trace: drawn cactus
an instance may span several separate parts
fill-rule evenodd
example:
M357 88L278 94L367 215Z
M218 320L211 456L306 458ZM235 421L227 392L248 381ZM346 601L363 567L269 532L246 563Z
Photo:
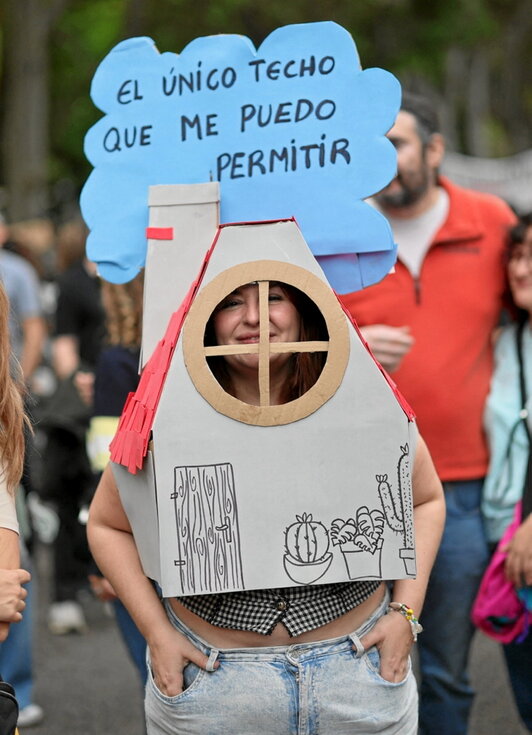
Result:
M313 520L312 514L303 513L301 516L296 515L296 522L289 526L285 532L285 550L287 555L301 564L311 564L316 563L323 559L327 555L329 548L329 540L327 530L324 525L320 522Z
M404 526L404 533L405 547L410 548L414 548L414 536L412 510L410 503L410 496L409 491L411 486L410 473L409 450L409 445L405 443L405 447L400 447L402 453L398 465L398 477L399 493L402 503ZM405 501L409 506L405 510Z
M405 546L413 546L413 538L408 538L407 530L405 522L404 495L404 491L409 485L409 469L408 462L409 448L407 443L404 447L400 447L402 452L398 465L398 481L397 486L393 489L388 480L388 474L376 475L379 494L388 525L397 533L402 533L405 541Z
M404 522L402 502L401 497L394 497L395 493L388 481L388 474L376 475L378 484L378 491L387 522L391 529L397 533L404 533Z
M410 487L409 450L408 444L400 447L402 453L398 463L398 479L397 486L393 488L389 482L387 474L375 475L378 483L378 490L387 523L394 532L402 534L405 547L398 552L406 565L407 573L412 574L412 564L414 560L414 544L413 521L411 512L405 512L405 503L408 503L409 495L406 495Z

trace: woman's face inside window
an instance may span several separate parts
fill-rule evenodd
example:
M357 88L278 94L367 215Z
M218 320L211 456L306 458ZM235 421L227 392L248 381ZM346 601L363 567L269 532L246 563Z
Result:
M213 315L213 326L217 345L241 345L258 343L260 339L260 313L258 284L252 283L239 287L220 302ZM278 283L270 282L268 298L269 306L269 342L294 342L300 340L300 316L295 305L284 288ZM258 369L258 355L226 356L228 366L240 364ZM287 354L271 355L270 364L287 361Z

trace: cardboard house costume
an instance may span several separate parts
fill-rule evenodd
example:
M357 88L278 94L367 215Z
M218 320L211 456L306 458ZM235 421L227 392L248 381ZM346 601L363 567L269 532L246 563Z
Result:
M92 81L91 96L104 115L85 136L85 151L94 168L84 188L80 204L89 228L88 253L104 278L119 284L131 279L146 265L141 381L135 394L130 395L111 447L113 471L146 575L158 581L165 597L371 579L394 579L415 576L411 473L417 435L412 413L376 362L333 291L345 293L378 282L391 268L397 251L388 222L363 200L385 186L395 174L396 152L385 133L392 127L400 102L400 83L382 69L362 70L352 35L333 22L287 26L277 29L256 49L248 38L232 35L194 39L180 54L158 52L150 38L129 39L117 45L100 64ZM257 343L229 347L205 342L206 328L216 306L236 288L252 283L258 286L261 334ZM269 342L268 288L271 282L289 285L309 299L323 327L319 341ZM317 381L300 397L282 405L270 405L269 384L270 354L308 352L326 356ZM213 362L242 350L257 354L260 406L248 405L226 392L211 369Z
M411 469L417 435L411 412L378 366L329 285L294 220L280 221L225 225L212 232L213 242L206 257L180 225L167 221L163 233L179 232L179 244L172 257L187 264L182 271L175 262L175 294L185 294L144 370L137 394L131 395L112 446L113 469L125 510L131 523L145 573L160 583L164 597L364 579L397 579L415 575L411 485ZM329 338L321 342L270 343L268 331L268 283L286 283L305 293L321 311ZM261 337L256 345L205 346L205 327L216 306L239 286L257 282L259 287ZM282 405L269 405L269 354L273 351L326 351L326 363L316 383L298 399ZM245 350L258 353L261 406L247 405L225 392L209 368L208 358ZM199 275L186 287L178 275L193 267L196 260ZM160 211L152 205L150 217L162 227ZM189 202L193 187L177 187ZM149 252L146 274L149 288L151 265Z

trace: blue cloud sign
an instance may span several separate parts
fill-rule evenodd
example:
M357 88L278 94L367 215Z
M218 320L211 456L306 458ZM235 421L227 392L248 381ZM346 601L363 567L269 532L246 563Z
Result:
M85 152L94 168L82 192L81 208L90 230L87 255L98 263L102 277L117 283L129 281L144 264L146 249L145 231L148 223L147 191L154 184L221 182L221 222L267 220L295 216L311 248L337 292L353 291L382 279L395 260L395 247L387 220L362 201L385 186L396 173L395 149L384 135L393 124L400 102L400 83L389 73L380 69L361 70L356 47L350 33L332 21L282 27L273 32L257 50L245 36L226 35L197 38L179 54L158 52L151 38L134 38L116 45L97 68L91 87L92 100L106 114L86 133Z

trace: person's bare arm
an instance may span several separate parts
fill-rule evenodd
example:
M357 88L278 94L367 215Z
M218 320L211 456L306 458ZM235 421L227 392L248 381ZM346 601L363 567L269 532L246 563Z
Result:
M46 334L46 329L44 319L39 316L25 318L22 323L23 341L22 350L20 358L21 369L25 380L29 381L35 370L41 362L44 342Z
M161 691L171 697L183 690L183 670L190 661L203 668L207 667L207 657L171 626L164 609L151 583L143 572L131 529L123 508L112 472L109 465L104 472L91 505L87 530L91 551L98 566L130 613L140 631L145 638L150 650L151 666L156 684Z
M413 496L417 575L415 579L406 579L398 580L393 584L392 601L404 603L413 609L417 617L420 616L430 573L440 543L445 517L445 504L443 491L425 442L419 437L413 470ZM372 630L361 640L365 649L375 645L379 649L381 660L380 674L389 681L401 681L405 676L413 640L410 624L400 613L393 611L382 617Z
M52 364L57 376L61 379L65 379L71 376L78 368L80 360L79 355L79 343L77 338L73 335L61 335L54 339L52 345Z
M0 527L0 566L1 568L10 570L18 568L20 563L19 536L16 532L8 528Z
M394 327L387 325L377 324L375 325L368 325L360 327L360 331L375 357L387 372L391 373L399 368L401 362L411 349L414 343L414 339L410 333L409 326Z
M510 541L506 546L507 556L505 564L505 572L506 576L517 588L532 585L532 514L529 514L527 519L521 524Z
M22 585L28 582L31 578L29 572L18 568L20 563L19 546L19 538L17 532L4 528L0 528L0 642L7 638L10 623L19 622L22 618L27 592Z

